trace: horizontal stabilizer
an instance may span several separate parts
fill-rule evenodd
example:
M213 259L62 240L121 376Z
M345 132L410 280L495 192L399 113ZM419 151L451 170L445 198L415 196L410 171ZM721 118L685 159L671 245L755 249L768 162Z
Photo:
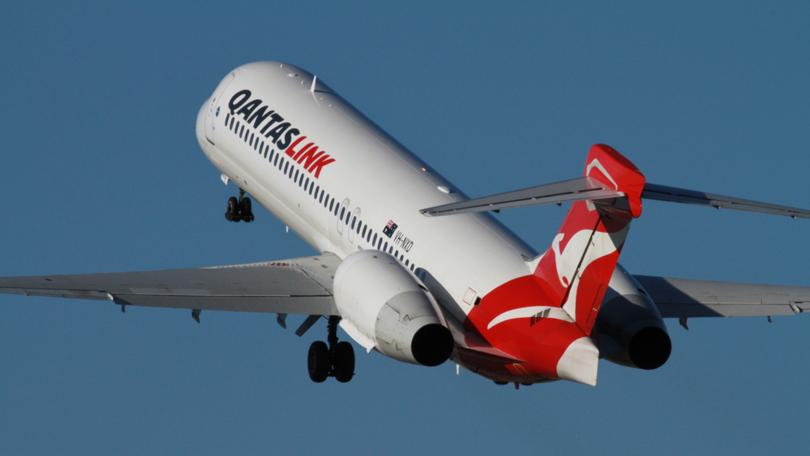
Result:
M472 212L492 211L504 208L561 203L569 201L611 199L623 197L624 193L617 191L602 184L596 179L589 177L583 177L497 194L424 209L419 212L428 215L445 215Z
M592 177L583 177L481 197L423 209L419 211L425 215L436 216L474 212L493 211L505 208L552 204L585 200L595 201L624 197L625 194L601 183ZM646 183L641 198L645 199L706 206L710 207L785 216L793 218L810 218L810 210L780 205L668 186Z
M647 183L642 194L642 198L647 199L689 204L701 205L719 208L786 216L793 218L810 218L810 210L803 209L720 195L685 189Z

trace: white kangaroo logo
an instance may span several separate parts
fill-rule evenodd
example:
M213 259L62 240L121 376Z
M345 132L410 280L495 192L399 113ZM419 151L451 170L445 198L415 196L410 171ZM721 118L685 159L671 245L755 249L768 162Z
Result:
M619 248L613 241L624 239L624 230L612 234L600 231L582 230L574 234L562 252L560 248L560 243L564 238L564 233L558 233L551 244L559 281L564 288L570 288L566 301L563 305L563 309L575 319L576 313L576 300L578 292L579 277L595 261L616 252ZM579 275L575 276L579 265Z

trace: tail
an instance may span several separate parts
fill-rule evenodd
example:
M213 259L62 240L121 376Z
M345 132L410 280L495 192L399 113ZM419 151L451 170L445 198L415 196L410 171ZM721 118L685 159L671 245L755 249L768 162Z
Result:
M611 147L599 144L592 147L587 159L584 175L622 193L624 197L608 200L593 201L587 200L574 203L549 248L540 259L533 275L547 284L553 298L572 319L584 334L590 335L611 277L615 268L632 220L639 217L642 211L641 195L645 184L645 177L631 162Z

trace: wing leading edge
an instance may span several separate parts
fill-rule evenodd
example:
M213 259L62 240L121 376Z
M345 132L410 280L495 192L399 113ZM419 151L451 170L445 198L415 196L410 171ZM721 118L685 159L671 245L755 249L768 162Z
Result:
M788 316L810 311L810 288L719 282L636 275L635 277L648 293L665 318L722 317L764 316Z
M93 274L14 277L0 277L0 293L112 301L119 305L214 310L316 315L338 315L332 296L332 278L340 260L334 254L266 262L205 268Z

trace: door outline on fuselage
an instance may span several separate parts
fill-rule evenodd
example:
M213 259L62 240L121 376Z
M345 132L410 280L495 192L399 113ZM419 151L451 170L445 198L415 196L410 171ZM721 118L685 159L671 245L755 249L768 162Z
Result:
M215 145L216 121L220 118L225 119L225 108L218 106L220 98L227 88L228 88L235 78L235 74L232 72L224 78L211 96L204 123L204 134L206 139L210 144Z
M341 208L337 215L336 224L336 230L338 239L342 239L344 231L344 217L346 212L350 211L349 207L351 203L350 198L345 198L341 203Z
M350 245L354 246L358 236L357 236L355 230L361 219L361 209L358 205L352 211L348 226L347 225L348 233L347 238ZM350 221L355 220L355 225L353 228Z

